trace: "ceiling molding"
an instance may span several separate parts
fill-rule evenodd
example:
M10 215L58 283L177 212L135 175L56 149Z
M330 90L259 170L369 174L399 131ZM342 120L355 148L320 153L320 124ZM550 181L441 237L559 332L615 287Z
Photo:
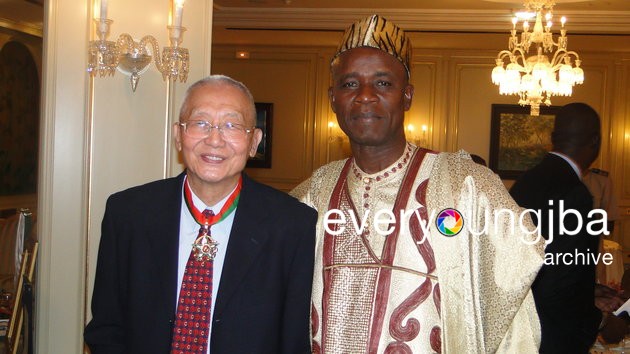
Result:
M393 21L407 31L500 32L508 31L511 26L512 11L508 10L458 10L414 9L358 9L322 8L267 8L225 7L214 4L214 24L226 28L257 29L342 30L357 19L377 13ZM566 26L569 33L618 34L630 34L630 11L556 11L556 15L566 16L568 20Z
M36 25L31 23L23 22L18 22L0 17L0 27L6 28L12 30L28 34L38 37L43 37L43 30L42 26Z

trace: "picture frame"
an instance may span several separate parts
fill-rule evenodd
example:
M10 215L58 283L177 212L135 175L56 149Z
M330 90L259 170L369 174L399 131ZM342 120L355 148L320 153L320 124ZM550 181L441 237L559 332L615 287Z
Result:
M489 167L503 179L516 179L525 171L533 167L540 162L546 153L551 150L551 135L556 115L561 106L540 106L540 116L530 116L530 107L526 106L503 104L492 104Z
M256 127L262 130L263 135L255 156L248 160L246 167L251 168L271 168L272 148L272 133L273 111L273 103L263 103L255 102L256 110Z

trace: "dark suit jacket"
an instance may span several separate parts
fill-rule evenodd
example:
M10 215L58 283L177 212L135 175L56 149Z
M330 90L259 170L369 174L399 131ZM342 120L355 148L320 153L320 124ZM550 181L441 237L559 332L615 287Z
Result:
M593 209L592 198L586 186L582 183L569 164L559 156L547 154L540 164L523 174L509 192L520 206L541 211L541 220L533 220L541 226L542 234L547 239L552 231L554 240L546 247L547 258L553 256L555 261L555 254L571 253L571 257L563 258L568 262L575 263L575 252L586 254L598 252L599 235L589 235L586 228L588 212ZM544 353L587 353L590 346L594 343L601 318L601 313L594 305L595 267L593 262L589 265L585 265L586 261L580 259L578 264L566 264L560 257L560 264L544 265L532 286L533 293L542 327L542 341L540 351ZM563 210L574 209L579 212L583 220L581 231L576 235L559 235L560 200L564 203ZM577 217L568 215L563 219L566 230L575 230L577 226ZM549 206L549 200L553 200L553 206ZM553 210L553 217L550 216L549 210ZM554 224L550 228L550 220Z
M259 353L310 353L309 313L313 272L316 212L287 195L243 176L243 185L230 236L214 312L210 344L212 354ZM84 337L93 354L106 353L145 353L150 354L169 353L176 307L179 224L182 195L183 174L178 177L154 182L114 194L108 200L103 221L92 303L93 318L85 329Z

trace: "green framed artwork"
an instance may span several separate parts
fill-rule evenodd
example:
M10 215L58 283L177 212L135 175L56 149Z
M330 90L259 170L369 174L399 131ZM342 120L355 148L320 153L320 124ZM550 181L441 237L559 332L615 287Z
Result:
M541 107L539 116L530 116L530 107L526 106L502 104L492 104L490 150L489 167L503 179L516 179L525 171L536 165L551 148L551 135L556 114L561 107L553 106Z

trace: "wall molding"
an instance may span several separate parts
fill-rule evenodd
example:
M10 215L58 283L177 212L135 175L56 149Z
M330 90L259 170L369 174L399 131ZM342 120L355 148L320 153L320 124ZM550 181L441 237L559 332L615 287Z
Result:
M362 17L377 13L395 21L399 26L407 31L489 32L509 32L513 10L417 9L405 9L321 8L293 8L277 7L273 8L247 7L230 7L215 5L215 24L227 28L256 29L283 29L344 30L347 25ZM573 33L630 34L630 11L555 11L570 19L568 26L569 34Z

